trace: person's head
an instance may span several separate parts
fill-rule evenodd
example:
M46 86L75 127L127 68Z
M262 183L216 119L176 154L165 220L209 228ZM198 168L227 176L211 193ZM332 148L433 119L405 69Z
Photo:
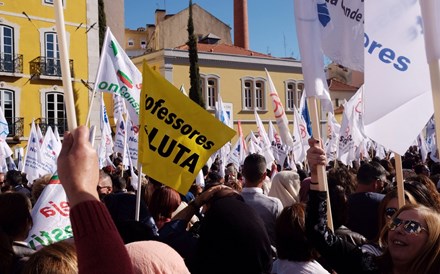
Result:
M247 186L251 185L252 186L256 186L262 183L266 176L266 162L265 157L259 154L254 153L249 155L245 158L245 159L242 170L243 177L245 178L245 185Z
M8 192L0 194L0 273L11 273L14 253L12 246L12 241L24 241L27 237L28 233L32 226L32 218L30 213L31 207L31 203L29 198L23 194L18 192Z
M164 223L170 220L174 211L178 208L181 202L181 198L179 193L175 190L170 187L163 185L163 186L155 190L152 195L148 205L150 212L152 216L156 222L157 227L160 229Z
M30 199L25 195L18 192L0 193L0 231L6 234L11 240L18 241L22 241L26 239L29 231L32 226L32 217L30 213L32 207Z
M113 191L114 193L121 192L126 192L127 183L126 182L125 178L122 177L117 175L115 175L111 176L111 178Z
M294 171L288 170L277 172L272 179L272 184L268 196L275 197L280 199L284 207L289 206L296 202L299 202L300 178L299 174Z
M275 226L276 240L276 246L278 258L280 259L292 261L308 261L315 258L317 254L314 251L306 236L305 225L305 205L302 203L295 203L290 206L285 207L277 218Z
M237 178L238 171L234 164L232 163L231 163L227 165L225 171L225 182L227 182L231 177L236 178Z
M97 188L98 193L101 200L106 195L112 193L113 189L111 176L103 170L100 170L99 175L99 179L98 183Z
M133 266L134 273L138 274L149 273L163 274L174 273L189 274L189 272L182 257L171 247L164 243L156 241L136 241L125 245Z
M389 223L382 231L380 238L380 243L384 248L384 252L381 259L387 270L398 269L403 269L409 273L438 273L440 265L439 254L440 256L440 217L439 213L430 208L420 205L409 205L404 206L397 211L393 218Z
M365 163L360 166L357 175L358 189L360 187L370 192L380 192L384 189L387 179L386 181L387 172L382 165L377 162L368 162L370 163Z
M414 172L418 175L422 174L428 176L429 178L430 174L430 171L427 165L421 164L416 164L413 169L414 169Z
M6 172L5 182L8 184L14 187L20 185L22 185L22 180L23 180L21 172L16 170L10 170Z
M60 241L47 246L45 246L30 256L27 262L25 263L22 274L48 274L52 273L67 274L74 274L78 273L78 267L76 249L74 244L67 241Z
M31 200L33 204L35 204L46 186L47 186L49 182L52 177L52 174L47 174L37 179L35 179L32 185L31 194Z

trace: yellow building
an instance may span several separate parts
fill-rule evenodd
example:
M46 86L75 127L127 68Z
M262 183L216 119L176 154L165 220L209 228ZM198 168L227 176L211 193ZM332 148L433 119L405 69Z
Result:
M47 126L56 127L61 135L67 127L66 114L64 102L64 89L61 76L60 55L56 30L55 14L53 0L1 0L0 5L0 103L10 126L10 132L7 142L12 146L25 146L30 132L30 125L34 119L44 133ZM94 81L99 60L98 23L98 7L97 0L63 0L65 25L71 77L73 89L77 107L77 119L79 124L84 124L86 119L89 106L89 90L85 84Z
M266 68L269 73L288 116L291 128L293 131L293 107L299 105L303 87L301 63L297 60L276 58L252 51L226 44L204 44L202 39L198 45L199 68L202 80L202 90L206 109L214 114L219 94L229 113L235 131L240 120L244 136L248 135L252 131L257 132L254 110L256 110L267 130L268 122L272 121L276 125L271 99L268 80L265 71ZM172 49L164 49L132 59L135 65L140 69L144 59L157 70L169 81L179 88L183 85L188 93L190 85L189 70L189 61L187 45Z

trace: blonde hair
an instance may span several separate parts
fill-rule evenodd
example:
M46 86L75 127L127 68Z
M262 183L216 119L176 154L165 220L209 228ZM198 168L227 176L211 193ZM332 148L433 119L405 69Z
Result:
M74 244L67 241L61 241L44 247L36 252L30 256L29 260L25 263L24 268L22 274L51 274L55 273L60 274L74 274L78 273L77 257L76 250Z
M398 216L401 212L411 210L416 210L426 222L428 238L422 249L412 261L408 269L407 273L420 273L431 274L438 273L440 266L440 214L433 209L419 204L408 204L399 209L395 215ZM392 266L392 259L388 249L386 247L384 253L380 259L385 267L391 270ZM389 228L386 225L383 229L379 241L381 245L387 242Z

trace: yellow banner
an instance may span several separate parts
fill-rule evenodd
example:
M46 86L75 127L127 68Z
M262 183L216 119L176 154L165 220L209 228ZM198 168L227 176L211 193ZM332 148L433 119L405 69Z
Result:
M157 72L151 69L144 60L143 67L143 81L141 95L139 142L139 160L142 164L143 172L154 179L175 189L182 194L186 194L198 173L207 161L209 157L232 138L237 133L222 123L211 114L183 94Z

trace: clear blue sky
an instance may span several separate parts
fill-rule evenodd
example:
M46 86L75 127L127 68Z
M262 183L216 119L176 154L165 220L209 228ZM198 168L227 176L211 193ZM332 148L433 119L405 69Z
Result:
M296 31L294 21L293 0L279 0L275 1L261 0L248 0L249 34L249 41L251 50L267 54L269 53L277 57L290 57L299 58L299 51L296 36ZM188 7L189 0L156 0L152 1L148 0L125 0L125 22L126 28L135 29L139 27L145 27L146 24L154 24L154 15L156 9L165 9L168 14L174 14ZM192 0L197 4L228 25L232 28L231 35L233 40L233 0Z

